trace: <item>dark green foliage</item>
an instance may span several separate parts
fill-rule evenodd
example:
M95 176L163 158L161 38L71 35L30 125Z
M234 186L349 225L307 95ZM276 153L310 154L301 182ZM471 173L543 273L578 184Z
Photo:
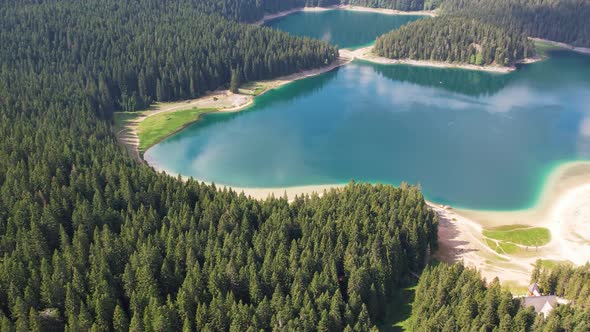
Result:
M509 292L501 287L497 279L493 281L487 287L485 282L475 270L466 268L459 264L450 265L440 264L438 266L426 269L423 273L417 286L410 324L410 331L491 331L503 321L507 322L535 316L534 312L526 311L523 318L516 317L520 304L518 300L514 300ZM526 324L525 329L530 327Z
M554 294L575 301L577 305L588 308L590 308L590 263L576 268L569 264L559 264L554 267L548 268L543 268L541 263L537 262L530 281L538 283L542 293L549 294Z
M589 265L575 269L570 267L554 273L560 275L557 279L563 281L567 284L565 293L571 294L576 302L570 305L560 305L544 320L542 315L537 315L532 307L524 308L519 298L513 298L512 294L502 287L496 278L488 286L475 270L466 268L459 264L450 265L440 264L435 267L425 269L418 284L409 327L411 331L587 331L590 326L590 311L585 303L588 297L583 294L579 296L574 294L579 289L575 280L587 286Z
M241 74L239 70L240 69L233 69L231 73L230 88L229 90L234 93L238 93L239 92L239 88L241 84Z
M375 51L378 55L395 59L410 59L440 61L454 63L464 63L478 65L488 65L495 64L503 66L512 64L516 61L534 55L534 44L525 36L506 29L467 18L450 16L441 16L415 21L388 33L378 38L375 45Z
M328 64L337 58L337 50L320 41L293 37L277 31L228 21L216 16L205 15L198 11L199 2L177 1L173 4L156 0L94 1L55 1L39 4L3 4L0 13L0 57L9 67L3 70L0 80L7 82L21 82L15 77L25 75L50 85L64 84L60 91L65 92L69 89L82 90L95 110L108 118L114 109L133 110L147 106L151 101L165 101L196 97L208 91L229 85L232 68L239 68L239 74L244 81L266 79Z
M404 11L410 11L431 10L436 8L441 4L442 0L200 0L200 5L203 10L212 13L216 13L233 20L250 22L259 20L263 17L265 13L275 13L301 7L325 7L337 5L351 5L376 8L381 8L394 9Z
M444 12L475 18L487 23L503 27L528 36L548 39L572 44L576 46L590 47L590 1L586 0L455 0L445 0L442 6Z

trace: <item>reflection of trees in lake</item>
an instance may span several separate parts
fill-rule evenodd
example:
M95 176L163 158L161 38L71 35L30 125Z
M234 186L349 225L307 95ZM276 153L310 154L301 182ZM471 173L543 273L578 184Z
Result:
M506 86L514 77L514 73L506 74L498 74L480 71L445 68L440 68L424 67L404 65L372 65L375 71L385 77L402 82L408 82L424 86L444 89L453 92L473 96L491 95L497 92Z

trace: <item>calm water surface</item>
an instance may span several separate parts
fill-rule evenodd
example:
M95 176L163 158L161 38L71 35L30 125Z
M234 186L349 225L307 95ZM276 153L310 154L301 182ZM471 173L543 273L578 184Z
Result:
M178 173L207 181L243 187L276 187L321 184L345 183L351 179L399 185L402 181L421 185L427 199L468 208L506 210L526 207L534 202L551 167L565 161L590 159L590 57L567 52L555 52L550 60L525 66L512 74L495 74L464 70L380 65L357 61L326 74L292 83L258 97L252 107L240 113L206 115L202 120L148 150L144 158L172 173ZM325 23L332 42L347 47L367 43L366 36L357 38L350 32L338 33L354 26L343 18L338 29L333 22ZM324 19L312 24L314 13L299 13L271 23L285 26L291 23L296 33L323 24ZM337 16L338 20L347 15L360 20L366 13L331 11L322 14ZM409 17L370 14L369 19L403 20Z
M387 32L398 28L403 25L424 17L415 15L386 15L377 13L349 11L345 10L327 10L329 11L311 12L299 12L267 22L265 25L300 36L305 36L323 40L339 46L341 48L357 48L373 43L377 37Z

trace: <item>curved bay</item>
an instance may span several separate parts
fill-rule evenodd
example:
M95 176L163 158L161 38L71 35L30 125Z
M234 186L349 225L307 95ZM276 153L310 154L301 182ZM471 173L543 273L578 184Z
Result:
M386 15L378 13L350 11L346 10L328 10L324 11L299 12L266 22L264 25L276 29L286 31L293 35L309 37L326 41L332 44L337 45L341 48L356 48L367 45L374 42L377 37L387 32L398 28L403 25L424 17L419 15Z
M243 187L274 187L347 182L351 179L396 184L402 182L421 183L426 197L438 202L479 209L515 209L530 205L539 193L548 168L562 161L590 158L590 57L567 52L556 52L551 59L524 67L520 70L506 75L470 71L394 65L390 66L356 62L321 76L295 82L259 97L251 108L240 113L207 115L199 122L148 150L149 158L168 171L219 183Z

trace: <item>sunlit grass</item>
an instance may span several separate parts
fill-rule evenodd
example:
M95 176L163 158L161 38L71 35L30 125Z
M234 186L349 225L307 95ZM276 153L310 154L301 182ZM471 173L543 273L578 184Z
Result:
M171 112L165 112L148 117L140 123L137 130L139 139L140 140L139 147L140 151L144 151L151 147L170 135L184 128L185 126L198 120L202 114L214 111L214 109L203 109L193 108L193 109Z
M527 246L542 246L548 243L551 239L551 233L547 228L539 227L533 227L518 225L509 225L511 226L506 226L489 229L483 231L483 235L488 238L504 242L509 242L513 244L517 244Z

